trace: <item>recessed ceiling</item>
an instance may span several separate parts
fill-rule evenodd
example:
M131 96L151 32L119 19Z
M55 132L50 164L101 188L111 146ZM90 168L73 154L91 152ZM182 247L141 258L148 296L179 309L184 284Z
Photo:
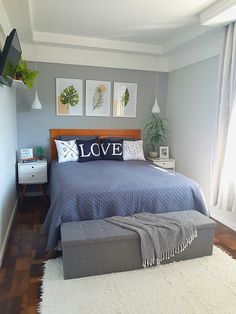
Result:
M91 0L23 0L19 1L11 0L3 0L4 5L10 18L11 24L16 26L22 39L27 42L31 42L33 37L33 32L60 34L112 40L125 41L155 45L162 45L173 40L182 35L184 31L188 30L196 25L200 26L199 17L199 13L211 4L216 0L147 0L143 1L137 0L101 0L97 1Z
M161 45L165 42L170 40L182 32L184 28L199 20L197 14L203 9L214 2L214 0L180 0L176 1L170 0L147 0L143 1L137 0L101 0L97 1L91 0L59 0L53 0L45 1L32 0L33 22L33 26L36 31L98 38L130 41Z

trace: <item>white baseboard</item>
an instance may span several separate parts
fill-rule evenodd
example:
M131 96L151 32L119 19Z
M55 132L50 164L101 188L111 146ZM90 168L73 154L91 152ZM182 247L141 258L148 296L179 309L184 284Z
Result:
M231 229L235 231L236 231L236 223L232 223L232 221L230 221L226 218L216 214L217 213L211 213L210 217L211 216L214 219L218 221Z
M7 229L3 243L2 248L0 252L0 266L1 268L2 264L6 248L12 225L15 215L18 204L18 196L17 198L13 208L12 213Z

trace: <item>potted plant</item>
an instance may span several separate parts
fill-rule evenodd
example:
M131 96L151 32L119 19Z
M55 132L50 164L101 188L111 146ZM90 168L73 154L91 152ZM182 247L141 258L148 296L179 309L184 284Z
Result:
M19 63L16 69L15 77L13 77L17 80L23 81L26 86L31 89L35 83L36 78L38 74L38 71L33 70L29 69L26 61L21 58Z
M39 160L42 160L43 159L44 149L40 146L36 148L36 155Z
M155 158L158 156L157 149L159 145L162 141L167 139L166 136L169 132L169 128L166 125L167 119L163 118L162 118L157 114L152 113L152 114L148 122L146 123L144 131L145 131L144 137L147 144L151 146L151 150L149 154L151 158Z

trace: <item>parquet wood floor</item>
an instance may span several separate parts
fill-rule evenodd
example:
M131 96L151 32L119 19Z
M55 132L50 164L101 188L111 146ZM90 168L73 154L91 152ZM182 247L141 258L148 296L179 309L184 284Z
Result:
M42 199L35 197L31 198L27 197L24 201L21 208L21 211L17 211L9 240L2 267L0 270L0 314L30 314L37 313L37 305L40 299L40 287L42 275L42 265L45 260L45 249L46 239L40 229L46 213ZM218 222L214 241L216 245L220 246L230 254L236 258L236 233Z

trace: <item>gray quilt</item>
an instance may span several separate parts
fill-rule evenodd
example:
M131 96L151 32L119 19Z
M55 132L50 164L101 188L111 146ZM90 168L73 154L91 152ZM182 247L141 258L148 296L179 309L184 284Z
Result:
M188 210L196 210L208 216L208 213L204 198L200 188L197 183L178 173L158 168L148 161L122 161L100 160L84 163L74 162L60 163L53 161L51 165L50 195L51 199L51 205L44 224L44 230L48 235L47 250L53 249L57 244L60 234L60 226L63 222L99 219L118 215L125 216L143 212L159 213Z

